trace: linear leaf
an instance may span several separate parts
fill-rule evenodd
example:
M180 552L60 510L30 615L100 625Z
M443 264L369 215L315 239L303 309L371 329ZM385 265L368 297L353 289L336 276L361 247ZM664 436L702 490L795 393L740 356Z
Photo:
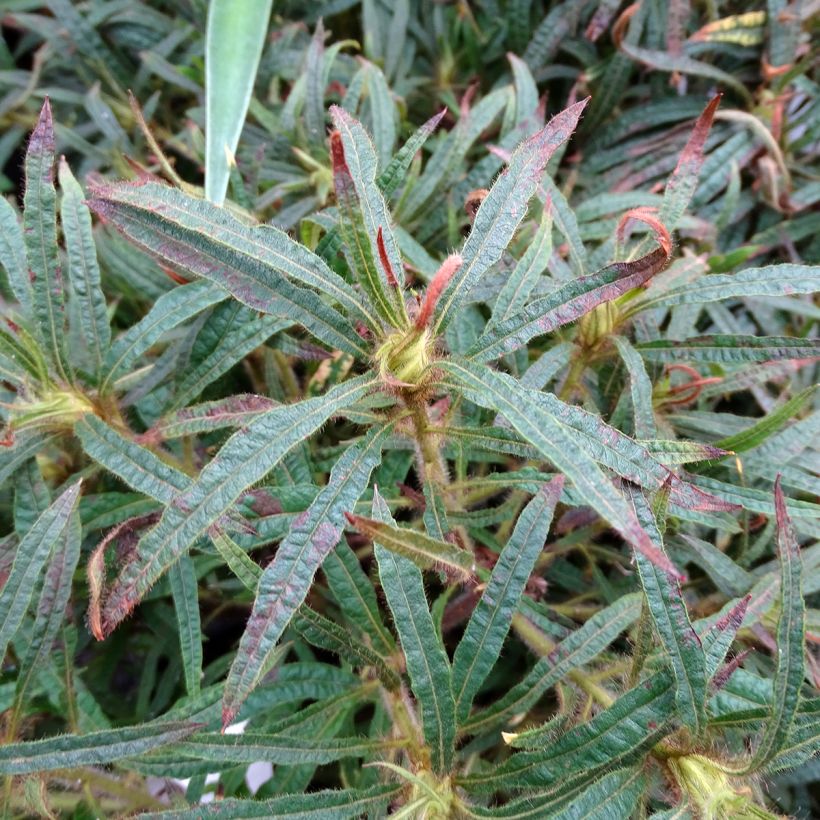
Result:
M378 177L377 184L385 199L389 200L393 194L402 183L415 156L421 149L429 137L434 131L445 114L447 109L443 109L424 123L405 143Z
M252 394L240 394L202 403L180 409L165 416L153 427L151 432L161 439L168 440L201 433L206 433L229 427L240 427L263 413L267 412L277 405L276 401L268 397Z
M64 349L65 299L58 254L56 216L56 194L54 183L55 144L50 104L47 97L41 109L37 125L31 135L25 161L24 236L32 294L33 313L48 353L61 376L66 378L68 372Z
M626 765L640 758L671 730L670 719L672 715L673 699L669 674L661 672L622 695L615 703L586 722L574 727L543 749L519 752L503 764L486 772L460 778L461 785L475 792L493 791L500 787L510 789L538 786L564 789L576 782L594 783L606 769Z
M548 162L553 154L572 134L588 101L584 100L571 106L557 115L540 131L520 144L513 153L507 167L497 179L477 211L471 232L460 253L464 262L450 280L436 305L434 325L435 334L443 333L471 289L482 275L499 260L525 215L527 204L534 193Z
M552 815L557 820L628 820L633 816L645 787L646 778L641 768L617 770L606 775L598 780L581 794L574 798L568 806Z
M675 705L682 722L696 737L702 734L706 723L705 709L707 690L706 662L700 640L692 626L683 598L679 580L665 573L641 554L636 553L635 558L650 614L665 651L665 656L670 662L676 682L675 691ZM628 486L627 491L637 517L646 532L650 534L658 550L663 551L663 540L650 506L639 490Z
M341 540L334 550L328 555L323 564L323 571L332 594L347 619L361 629L362 633L368 636L376 650L389 656L395 649L395 643L391 634L383 623L375 591L371 582L363 570L358 558L345 540Z
M103 218L112 223L135 244L151 253L165 263L209 280L229 291L236 299L251 308L299 322L322 341L356 355L364 355L362 340L336 310L322 300L319 294L326 294L349 313L375 328L379 325L365 308L360 297L314 253L271 225L256 226L243 224L228 211L161 184L149 182L140 184L126 183L92 186L89 207Z
M247 487L262 479L292 447L315 431L336 412L363 397L372 386L366 377L358 377L335 387L323 396L306 400L297 404L277 407L256 418L232 436L189 488L179 494L165 510L158 524L141 539L130 562L123 567L106 600L103 614L105 635L109 633L133 608L161 574L223 515Z
M476 404L502 413L520 435L570 478L581 498L597 512L637 549L671 573L678 574L671 562L655 548L648 536L639 525L634 513L596 463L579 443L576 434L559 420L544 410L538 397L547 395L524 388L514 378L468 361L447 360L437 363L437 367L453 377L452 383L446 384Z
M654 439L657 434L657 426L655 420L652 399L652 383L642 359L626 338L616 335L613 340L629 374L630 389L634 418L634 427L636 439Z
M114 381L127 370L167 332L200 313L209 307L227 298L229 294L223 288L208 282L194 282L176 288L158 298L148 313L136 324L131 327L114 342L108 353L105 364L106 373L100 390L104 391Z
M673 341L661 340L640 343L635 346L641 355L648 360L664 362L689 361L707 363L730 364L804 358L820 355L820 341L782 336L712 335L687 339L683 341Z
M280 820L345 820L366 815L372 817L382 816L388 804L399 795L402 787L390 784L374 786L368 789L336 789L300 794L287 794L268 800L237 799L229 798L212 803L199 805L193 808L171 810L153 813L142 813L144 820L206 820L213 817L222 820L249 820L253 818L276 818Z
M748 769L756 770L770 762L785 744L797 710L804 673L804 651L805 603L802 592L802 564L798 541L786 507L779 476L775 483L775 509L777 524L777 549L780 562L780 613L776 629L777 659L773 685L773 699L770 719L766 721L764 730Z
M20 304L26 315L30 315L32 307L32 294L31 283L28 276L28 268L26 260L26 248L22 229L16 211L5 198L0 197L0 264L5 269L10 287L14 295Z
M598 655L639 617L641 606L640 595L624 595L614 603L595 614L580 627L571 633L548 655L540 659L522 681L491 706L476 713L464 723L463 730L474 734L506 721L530 708L548 688L564 678L569 672L591 661Z
M510 274L499 294L493 307L491 323L495 325L509 319L518 313L526 303L541 274L546 270L552 251L552 221L549 210L545 208L536 233L527 249Z
M4 655L9 642L17 631L29 607L36 583L55 544L59 544L66 535L66 530L71 526L72 516L78 502L81 486L79 480L66 489L40 516L18 545L10 572L0 592L0 656Z
M659 248L636 261L613 263L597 273L575 279L560 287L552 293L534 300L514 316L486 331L467 352L468 357L480 361L489 361L524 346L530 340L576 320L601 303L611 301L626 292L644 283L660 270L669 257L663 248Z
M452 761L456 729L455 704L452 692L450 665L430 614L420 570L410 561L376 543L374 547L381 581L405 657L413 691L420 708L424 738L430 749L433 769L440 774L448 773ZM384 522L389 522L391 517L385 501L376 492L373 503L373 514Z
M471 553L448 542L433 538L424 533L348 513L348 519L353 526L369 538L379 543L382 547L398 554L409 560L422 569L436 568L450 572L462 580L466 580L475 570L474 559Z
M273 0L213 0L208 6L205 48L206 131L206 151L205 184L207 198L220 206L224 201L230 175L230 163L235 152L251 98L257 70L265 42Z
M81 322L80 328L97 375L102 376L103 365L111 340L110 330L105 298L101 288L100 270L98 265L89 209L84 203L85 195L63 158L59 165L59 181L63 193L60 211L61 221L69 264L69 278L78 302Z
M199 608L197 580L192 560L189 555L183 555L169 568L169 581L176 614L182 660L187 692L189 696L194 697L199 694L203 660L202 643L202 633Z
M820 287L820 267L786 263L746 269L733 274L715 274L699 277L695 281L654 295L650 289L639 303L640 309L650 309L686 304L699 304L728 299L760 298L815 293Z
M460 723L468 716L473 699L498 659L505 638L508 632L520 598L537 558L544 546L555 508L563 487L563 476L558 476L543 487L520 514L514 530L493 569L492 573L455 652L453 663L453 691L456 699L457 717Z
M325 557L337 544L343 532L345 511L352 508L367 486L371 472L378 465L385 440L392 431L392 424L381 428L374 428L362 442L347 449L334 466L327 484L305 512L294 521L286 537L279 545L275 558L265 569L260 579L257 597L226 683L223 705L223 728L234 719L242 703L256 686L266 667L266 662L294 613L305 599L315 574ZM351 402L353 394L348 386L346 403ZM359 398L365 391L360 387Z
M179 740L191 734L199 728L197 724L180 722L143 724L139 726L94 732L83 735L65 735L34 741L6 744L0 747L0 774L16 775L93 765L106 766L119 759L144 753L148 751Z
M43 666L48 664L55 640L66 622L66 609L72 589L73 576L79 560L82 540L78 509L75 504L69 515L67 524L54 542L45 572L45 576L38 603L35 619L19 669L16 682L18 703L20 703L30 680Z
M86 453L93 459L134 489L165 504L172 504L179 493L189 488L191 481L190 477L165 462L152 451L132 440L127 439L101 419L89 414L75 424L74 430Z

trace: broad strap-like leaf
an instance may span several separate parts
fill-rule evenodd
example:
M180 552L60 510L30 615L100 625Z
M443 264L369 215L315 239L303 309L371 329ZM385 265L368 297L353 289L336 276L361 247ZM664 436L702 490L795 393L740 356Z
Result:
M598 305L612 300L647 281L662 268L668 259L668 254L664 248L659 248L635 261L614 263L594 274L577 278L563 285L552 293L534 300L515 315L505 321L491 327L476 341L467 354L472 359L488 361L520 348L533 338L552 331L581 317Z
M205 52L206 129L205 192L208 199L221 206L224 200L230 175L230 166L235 153L253 91L257 70L265 42L273 0L214 0L208 4Z
M66 379L69 372L65 351L65 299L57 245L56 194L54 183L55 142L50 103L46 97L37 124L30 138L25 160L24 237L32 295L32 302L34 317L47 351L59 375Z
M440 774L448 773L453 758L456 729L455 702L453 697L450 664L432 619L426 597L421 571L409 560L383 547L377 542L373 548L378 563L380 580L388 603L405 657L413 691L420 709L423 733L430 752L433 769ZM373 517L388 523L391 519L389 508L377 492L373 504Z
M69 265L69 279L79 307L80 327L95 372L98 376L102 375L104 361L110 345L111 337L105 298L101 288L101 279L92 229L90 212L84 201L84 193L63 158L59 165L59 179L62 195L60 214Z
M675 678L675 706L682 723L697 737L702 734L706 724L707 677L705 656L700 640L691 623L678 579L667 574L641 554L636 552L635 559L650 614ZM627 495L644 530L649 534L658 550L664 551L663 540L650 506L638 488L627 486Z
M639 353L648 361L671 362L687 362L729 364L808 358L820 355L820 341L786 336L757 336L722 334L716 334L677 341L659 340L639 343L635 345Z
M498 659L521 595L545 542L556 506L563 487L563 476L558 476L540 490L520 514L514 530L493 569L489 580L475 608L455 653L453 663L453 691L456 699L457 717L460 723L468 716L473 699Z
M169 722L165 723L148 723L137 726L89 733L84 735L63 735L40 740L0 745L0 775L19 775L85 766L106 766L122 758L139 755L189 736L199 728L197 724L188 722Z
M141 539L131 559L122 569L106 599L103 614L103 625L106 635L128 614L165 570L216 522L232 505L245 489L263 478L293 446L311 434L333 415L364 396L373 386L367 377L357 377L333 388L326 395L291 405L276 407L253 420L231 437L188 489L178 494L164 512L158 524Z
M804 651L805 611L806 606L802 590L802 564L799 546L794 528L788 514L779 476L775 483L775 510L777 525L776 543L780 567L780 611L776 632L777 656L773 687L773 699L770 719L766 721L763 734L757 745L749 769L754 770L761 768L774 758L784 745L798 707L805 666Z
M150 182L141 184L126 183L94 186L89 206L105 220L112 223L135 244L150 252L164 263L212 281L230 292L236 299L252 308L298 322L319 339L334 347L356 355L365 355L363 342L350 323L320 297L322 293L346 309L349 315L375 328L379 324L367 311L360 297L315 254L274 227L245 225L228 211L164 185Z
M501 413L524 439L531 444L571 480L580 497L620 533L627 541L668 572L679 574L669 559L657 550L638 522L634 512L591 457L587 453L574 431L544 409L540 403L539 396L547 395L523 387L512 377L469 361L451 360L437 362L437 367L452 378L442 381L448 388L461 393L469 400L478 405Z
M227 291L214 283L200 281L177 287L158 298L152 307L144 317L115 340L108 353L105 364L105 375L101 388L101 393L105 391L111 383L124 373L168 331L187 321L213 305L229 297Z
M491 706L475 713L463 726L465 731L475 734L511 719L515 715L523 713L539 700L545 691L563 678L571 671L591 661L598 655L639 617L641 606L640 595L634 594L624 596L595 614L580 627L571 633L548 655L542 658L522 680Z
M395 784L373 786L367 789L332 789L301 794L286 794L267 800L229 798L191 808L141 814L145 820L207 820L211 818L222 820L248 820L252 818L276 818L280 820L348 820L353 817L367 816L372 817L384 816L388 804L398 796L403 786Z
M35 584L55 545L59 545L66 536L66 530L72 526L72 514L76 508L82 483L78 481L67 488L40 516L18 545L10 572L0 592L0 658L4 655L9 642L19 627L29 607L35 588Z
M434 315L434 329L437 335L442 333L453 319L472 288L483 274L499 260L525 215L527 206L553 153L570 138L588 101L584 100L571 106L557 115L540 131L520 144L511 157L508 166L497 179L477 211L471 231L460 253L464 262L450 280L437 302Z
M646 777L641 767L616 770L602 777L576 797L563 809L552 814L553 820L631 820L646 785Z
M348 448L334 466L328 482L304 514L298 517L279 546L275 558L265 569L260 579L256 600L226 683L223 701L223 728L234 719L241 705L258 683L266 667L266 663L292 616L305 599L315 574L325 557L337 544L343 532L345 510L350 510L367 487L371 473L381 460L381 451L386 439L392 432L392 424L379 428L374 428L363 441Z
M473 555L466 550L448 542L437 539L418 531L396 526L392 523L370 519L360 516L348 514L348 521L362 533L382 546L409 560L422 569L439 569L450 573L464 582L474 573L475 564Z

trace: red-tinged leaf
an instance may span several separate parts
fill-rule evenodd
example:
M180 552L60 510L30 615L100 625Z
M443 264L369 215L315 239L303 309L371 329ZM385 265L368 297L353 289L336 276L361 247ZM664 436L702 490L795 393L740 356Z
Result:
M387 254L387 252L384 241L384 236L383 227L379 226L377 236L377 243L380 262L388 282L393 287L398 287L398 282Z
M698 179L704 160L704 146L722 95L718 94L708 104L698 119L687 143L680 156L676 167L666 186L659 216L660 220L670 232L675 228L689 205L698 183Z
M455 273L463 263L462 257L456 253L447 257L438 270L428 285L416 322L416 328L421 329L426 327L435 309L439 297Z
M642 222L650 227L659 246L666 253L667 261L671 257L672 245L671 235L664 224L659 219L656 209L648 207L639 207L627 211L620 219L616 232L616 238L619 244L624 244L630 222L637 221Z

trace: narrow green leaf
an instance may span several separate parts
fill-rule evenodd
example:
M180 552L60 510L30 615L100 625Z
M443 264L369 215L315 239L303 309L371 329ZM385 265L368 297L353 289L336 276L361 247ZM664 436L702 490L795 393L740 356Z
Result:
M17 213L10 203L4 198L0 196L0 263L6 272L10 288L26 315L30 315L32 308L32 289L28 274L28 268L26 260L26 246Z
M25 160L24 237L32 295L33 314L48 354L52 359L58 373L66 380L69 371L65 356L65 299L58 255L56 218L56 194L54 183L55 144L50 104L47 97L40 112L37 125L31 135Z
M542 273L546 270L552 251L552 221L549 210L545 208L538 228L532 241L511 273L500 292L493 307L491 323L498 324L510 319L522 309Z
M673 671L676 684L674 693L676 709L683 724L697 737L701 735L706 725L706 702L707 686L706 663L700 640L692 626L683 598L678 579L668 575L641 554L636 553L635 558L651 617ZM626 490L637 516L643 528L651 537L659 551L664 550L662 537L649 504L637 488L631 487Z
M85 452L93 459L137 491L168 505L173 504L178 494L190 488L191 478L165 462L152 451L132 440L127 439L101 419L89 414L75 424L74 430Z
M325 557L337 545L343 530L344 512L352 508L367 486L370 475L381 459L381 451L387 437L392 431L392 424L381 428L374 428L362 442L347 449L334 466L328 482L307 510L295 520L284 540L280 543L274 561L268 565L261 576L256 600L227 680L223 702L223 728L234 719L242 703L258 683L268 658L294 613L305 599L315 574ZM359 386L358 396L346 384L346 404L365 393L361 380L354 380ZM303 407L308 401L294 407Z
M276 407L253 420L229 439L217 455L202 471L197 479L166 508L158 524L141 539L132 558L122 569L107 597L103 613L106 635L129 613L160 575L225 513L246 488L263 478L293 446L311 434L336 412L363 397L373 385L366 377L359 377L332 388L327 394L292 405Z
M133 727L95 732L82 735L65 735L34 741L0 745L0 774L21 775L84 766L107 766L119 759L137 755L184 738L198 729L197 724L177 722L173 723L149 723Z
M550 787L557 792L578 783L593 783L600 779L601 773L614 767L624 766L642 758L671 728L673 698L669 675L662 671L623 695L613 704L588 721L574 727L544 749L518 752L503 764L485 772L460 778L461 786L478 793L491 792L499 788L510 789L540 787Z
M615 335L613 340L624 363L629 373L630 391L634 416L634 426L636 439L654 439L658 433L654 415L652 390L653 386L641 357L625 337Z
M391 160L387 166L378 177L377 184L383 195L385 200L389 200L393 194L404 181L408 170L414 158L434 131L445 114L446 108L425 122L407 141Z
M802 564L798 541L786 507L779 476L775 484L775 509L777 524L777 549L780 562L780 613L776 629L777 657L773 688L773 699L770 719L766 721L764 730L748 768L752 771L761 768L771 761L785 745L797 710L804 673L805 662L804 655L805 603L802 592Z
M229 294L223 288L208 282L194 282L176 288L158 298L147 314L114 342L107 355L105 365L105 376L100 389L102 393L121 375L126 371L168 331L187 321L211 306L227 298Z
M587 101L585 100L571 106L557 115L538 133L521 143L514 152L506 169L497 179L476 213L471 232L461 252L463 263L450 280L435 306L434 332L441 335L452 320L469 292L483 274L498 261L525 215L527 204L534 193L548 162L555 151L568 140L576 126Z
M641 285L659 271L668 258L664 249L660 248L635 261L613 263L597 273L575 279L560 287L552 293L536 299L510 318L488 329L467 352L469 358L485 362L518 349L535 337L543 335L578 319L599 304L611 301L626 292Z
M153 813L142 813L144 820L207 820L212 817L221 820L250 820L254 818L276 818L280 820L345 820L366 815L372 817L383 816L388 804L399 795L402 786L390 784L374 786L368 789L352 789L326 790L301 794L287 794L268 800L257 800L228 798L209 804L199 805L193 808L171 810Z
M629 542L668 572L678 574L671 562L655 548L649 537L640 526L633 512L596 463L579 443L574 431L543 409L538 398L547 395L524 388L513 378L468 361L447 360L437 363L437 367L453 377L452 383L443 382L476 404L502 413L521 436L570 478L579 495Z
M230 569L243 584L248 591L255 594L263 569L251 559L244 550L225 534L221 532L215 532L211 534L211 539L218 552Z
M524 679L490 707L477 712L464 723L463 729L472 734L486 730L528 710L543 694L548 688L564 678L569 672L591 661L598 655L639 617L641 606L640 595L633 594L624 596L594 615L579 628L571 633L548 655L540 659Z
M21 703L27 687L33 677L44 666L48 664L55 640L66 623L66 609L72 589L73 576L79 560L82 540L78 510L75 504L69 515L67 524L54 542L45 572L45 576L38 603L34 624L29 637L25 654L21 661L17 677L17 703Z
M492 573L455 652L453 663L453 691L456 699L457 719L462 723L468 715L473 699L498 659L519 601L537 558L544 546L555 508L563 487L563 476L558 476L543 487L520 514L514 530L493 569Z
M389 656L395 649L395 642L382 620L375 591L371 582L363 570L357 556L343 538L323 562L323 571L332 594L347 619L358 627L368 637L377 651Z
M352 259L353 267L362 287L383 319L393 327L405 327L409 325L400 288L404 281L403 265L397 244L390 227L390 219L384 198L375 183L377 164L375 151L362 125L339 107L333 106L332 114L336 130L331 135L331 151L334 183L340 216L338 228Z
M471 553L448 542L439 540L420 532L348 513L348 519L353 526L369 538L379 543L382 547L404 557L422 569L440 569L451 573L464 582L475 570L474 559Z
M641 768L630 769L623 769L607 774L571 801L568 807L551 815L557 820L631 820L638 805L646 784L646 778Z
M372 328L379 326L352 287L331 270L322 259L278 229L269 225L257 226L241 223L228 211L161 184L149 182L141 184L126 183L92 186L90 208L114 225L134 243L169 265L211 281L227 290L239 301L251 308L299 322L322 341L356 355L365 355L365 349L361 339L337 311L319 297L325 294Z
M456 729L455 704L452 692L450 665L430 614L420 570L410 561L376 543L374 547L382 585L404 653L413 691L420 707L424 738L430 749L432 764L435 771L441 774L449 772L453 755ZM375 493L373 504L373 515L387 524L391 519L388 508L381 496Z
M40 516L18 545L10 572L0 592L0 656L4 655L9 642L17 631L29 607L36 583L55 544L59 544L66 537L66 531L72 524L72 514L76 508L82 483L78 481L66 489Z
M103 364L111 342L111 337L105 298L101 288L100 273L92 231L90 211L84 202L85 194L63 158L59 165L59 182L63 193L60 212L62 226L69 263L69 278L78 302L82 334L97 376L102 376Z
M182 660L187 692L189 696L194 697L199 694L203 660L201 623L199 608L197 580L192 560L189 555L183 555L169 568L169 581L176 614Z
M759 268L750 268L731 274L715 274L699 277L695 281L654 295L651 290L635 305L643 310L686 304L701 304L728 299L761 298L814 293L820 288L820 267L788 263L764 266Z
M683 341L673 341L661 340L639 343L635 347L643 357L651 361L669 362L686 361L725 364L739 364L789 359L809 358L820 354L820 343L816 340L775 336L712 335L687 339Z
M266 37L273 0L212 0L208 5L208 16L205 47L206 93L206 154L205 185L207 198L219 205L223 204L230 174L230 164L235 153L252 94L256 74Z

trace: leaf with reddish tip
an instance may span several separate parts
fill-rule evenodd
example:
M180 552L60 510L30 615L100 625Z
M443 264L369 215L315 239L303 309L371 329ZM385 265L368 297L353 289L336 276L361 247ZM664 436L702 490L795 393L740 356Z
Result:
M675 678L675 706L682 723L697 737L702 734L706 725L706 708L707 686L706 659L700 640L691 623L683 598L678 578L664 572L653 562L637 552L635 558L649 611ZM664 553L663 538L649 504L639 489L631 485L627 489L627 496L643 529L648 533L658 551Z
M325 295L344 308L350 316L363 321L371 328L377 327L377 321L367 310L360 296L316 255L283 232L269 225L255 226L242 223L228 211L165 185L150 183L89 186L92 196L88 204L93 211L112 224L134 243L167 264L219 285L248 307L298 322L318 339L335 348L360 356L367 353L362 341L345 318L321 297Z
M639 523L633 511L580 442L576 432L543 408L541 399L545 394L524 388L512 377L469 361L448 360L439 362L436 367L446 375L440 382L447 388L463 394L469 401L502 414L524 439L531 444L571 480L580 497L596 511L628 541L662 569L677 577L682 577L668 557L657 549Z
M697 187L698 179L704 160L704 147L717 109L720 103L722 95L718 94L708 104L697 120L691 135L679 158L677 165L665 188L664 196L659 215L660 222L670 231L676 228L687 208Z
M436 334L442 333L453 319L472 288L483 274L498 261L526 214L527 206L538 185L551 156L571 136L588 101L584 100L571 106L557 115L540 131L520 144L514 152L507 167L497 179L479 207L470 233L461 252L464 263L450 281L436 304L434 325Z
M438 301L441 294L463 263L462 257L456 253L447 257L441 265L426 288L424 298L416 320L416 328L421 329L426 327L435 310Z
M389 425L380 428L374 428L362 442L349 448L335 464L328 482L307 510L295 520L272 561L264 571L259 581L258 594L226 683L223 701L223 727L231 723L238 713L240 706L260 681L267 668L267 662L289 621L306 597L315 574L326 556L337 544L342 534L346 511L352 508L367 487L371 473L381 460L381 450L393 427Z
M766 723L748 770L754 771L764 766L776 756L785 743L798 707L805 668L804 647L806 606L802 591L802 562L797 537L786 507L786 500L781 487L781 475L777 476L774 488L774 500L777 528L776 539L777 551L780 564L780 611L776 631L777 648L771 717Z
M54 183L55 142L50 104L47 97L41 110L37 124L31 136L25 158L24 237L31 287L34 318L47 352L61 376L66 379L69 372L64 345L65 337L65 299L57 245L56 194Z
M711 627L701 638L703 648L706 660L706 673L709 680L713 679L725 657L727 652L743 622L751 599L751 595L746 595L730 607Z
M523 347L532 339L578 319L602 303L611 301L646 282L665 265L669 257L664 248L660 248L635 261L614 263L594 274L577 278L560 287L552 293L536 299L512 317L492 327L481 336L470 349L467 355L472 359L486 362Z
M275 407L252 421L234 434L188 488L174 496L173 501L166 507L158 524L141 539L129 561L123 566L106 599L103 612L103 629L108 635L130 612L167 568L228 511L244 490L267 475L293 446L311 434L332 416L368 393L373 383L366 377L358 377L336 386L322 396L308 399L296 404Z

